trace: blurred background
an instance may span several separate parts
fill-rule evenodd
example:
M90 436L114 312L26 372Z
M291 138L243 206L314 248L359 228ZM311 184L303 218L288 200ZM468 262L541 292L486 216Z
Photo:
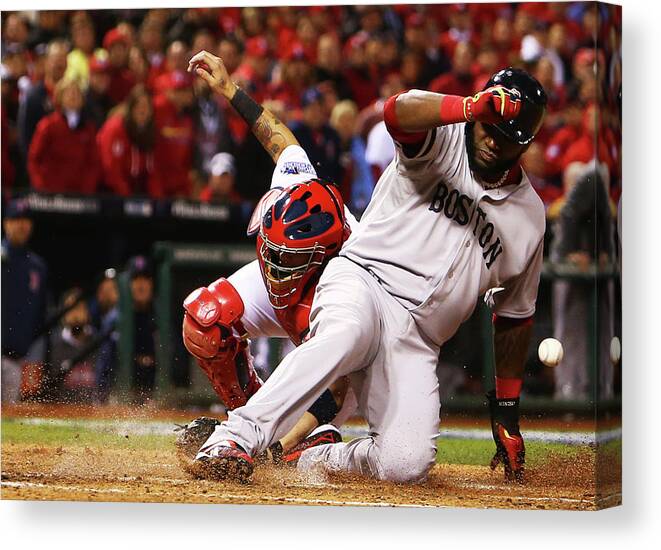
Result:
M255 203L269 187L273 164L233 110L185 72L189 57L202 48L222 57L237 83L289 124L321 175L336 181L351 211L360 216L382 171L393 158L394 148L381 117L384 99L410 87L457 95L473 95L500 67L524 67L544 85L550 100L544 127L523 158L523 166L547 209L546 257L522 403L534 410L593 412L595 405L615 407L621 391L619 209L621 190L621 7L588 3L521 3L484 4L47 11L3 12L0 74L2 86L2 402L31 401L104 403L161 400L174 405L209 405L217 400L183 347L180 335L182 299L192 290L230 273L255 257L254 244L244 233ZM490 311L479 303L472 317L442 350L438 370L444 405L453 411L482 407L484 391L493 385ZM265 378L290 347L282 340L252 341L257 367ZM536 352L540 340L553 336L564 342L565 360L553 370L542 366Z

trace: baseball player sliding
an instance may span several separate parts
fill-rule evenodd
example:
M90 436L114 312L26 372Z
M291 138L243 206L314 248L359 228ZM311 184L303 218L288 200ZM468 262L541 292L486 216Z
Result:
M258 260L246 265L228 278L222 278L191 293L184 302L183 341L209 379L214 389L229 411L244 404L263 385L254 369L246 337L289 337L297 346L308 336L310 307L321 271L329 259L337 254L357 222L346 208L336 186L319 179L305 152L285 125L270 112L239 96L232 103L250 125L256 136L275 162L270 190L258 204L248 229L249 236L257 234ZM340 415L347 388L346 378L340 378L332 383L302 416L291 431L269 448L274 461L294 464L303 450L312 446L341 441L340 433L331 421L338 425L355 409L355 399L350 399ZM219 422L203 416L186 425L176 440L184 468L196 474L196 468L189 463ZM217 58L208 57L208 64L224 71L223 63Z
M547 97L539 83L523 71L508 68L494 75L483 91L466 98L414 90L392 97L385 103L385 122L396 143L396 157L380 178L367 210L338 255L330 260L320 277L310 312L310 338L290 353L248 403L232 411L201 448L195 460L208 477L246 479L251 475L253 458L288 432L312 403L337 379L348 374L370 428L370 436L307 449L300 455L299 470L349 471L393 481L413 482L425 479L435 460L440 406L436 366L440 347L471 314L481 294L493 308L496 388L491 397L492 427L497 450L491 467L503 462L507 479L523 480L524 444L518 426L518 402L541 269L545 220L543 206L518 162L542 124ZM231 82L220 62L203 52L191 58L191 68L238 109L251 112L254 131L259 127L260 108Z

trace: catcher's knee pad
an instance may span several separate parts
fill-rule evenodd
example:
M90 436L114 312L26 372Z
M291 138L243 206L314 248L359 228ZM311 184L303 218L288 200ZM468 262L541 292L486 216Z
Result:
M185 346L194 357L211 382L214 390L230 410L245 404L248 398L255 393L262 383L252 366L252 358L249 352L246 332L241 321L244 310L243 300L231 283L222 277L207 287L199 288L190 294L184 302L183 339Z

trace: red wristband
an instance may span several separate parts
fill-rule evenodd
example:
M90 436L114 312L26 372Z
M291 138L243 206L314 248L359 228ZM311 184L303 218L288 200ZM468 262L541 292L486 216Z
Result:
M445 125L465 122L469 119L464 113L464 98L460 96L450 95L444 95L441 102L439 116L440 114L440 125Z

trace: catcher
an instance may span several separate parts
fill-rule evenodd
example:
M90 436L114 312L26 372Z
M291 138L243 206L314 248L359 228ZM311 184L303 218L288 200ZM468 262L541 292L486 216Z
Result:
M350 233L350 224L358 223L345 207L339 192L332 183L319 179L305 152L288 128L268 110L256 104L239 88L229 102L248 124L275 164L270 190L259 202L249 224L248 236L257 236L257 260L245 266L226 279L222 278L191 293L184 302L183 338L185 345L209 379L216 393L230 411L242 405L263 385L255 370L248 346L248 337L288 337L296 346L304 341L309 331L309 314L317 282L327 261L337 254ZM337 427L355 409L355 399L347 400L346 410L340 415L348 385L347 379L343 377L334 382L315 402L287 435L270 447L269 453L275 463L295 464L302 451L309 447L342 441ZM184 468L194 474L198 473L191 465L196 453L218 424L218 420L202 417L183 427L176 442ZM221 78L229 78L221 60L203 51L191 60L192 65L201 57L206 66Z

